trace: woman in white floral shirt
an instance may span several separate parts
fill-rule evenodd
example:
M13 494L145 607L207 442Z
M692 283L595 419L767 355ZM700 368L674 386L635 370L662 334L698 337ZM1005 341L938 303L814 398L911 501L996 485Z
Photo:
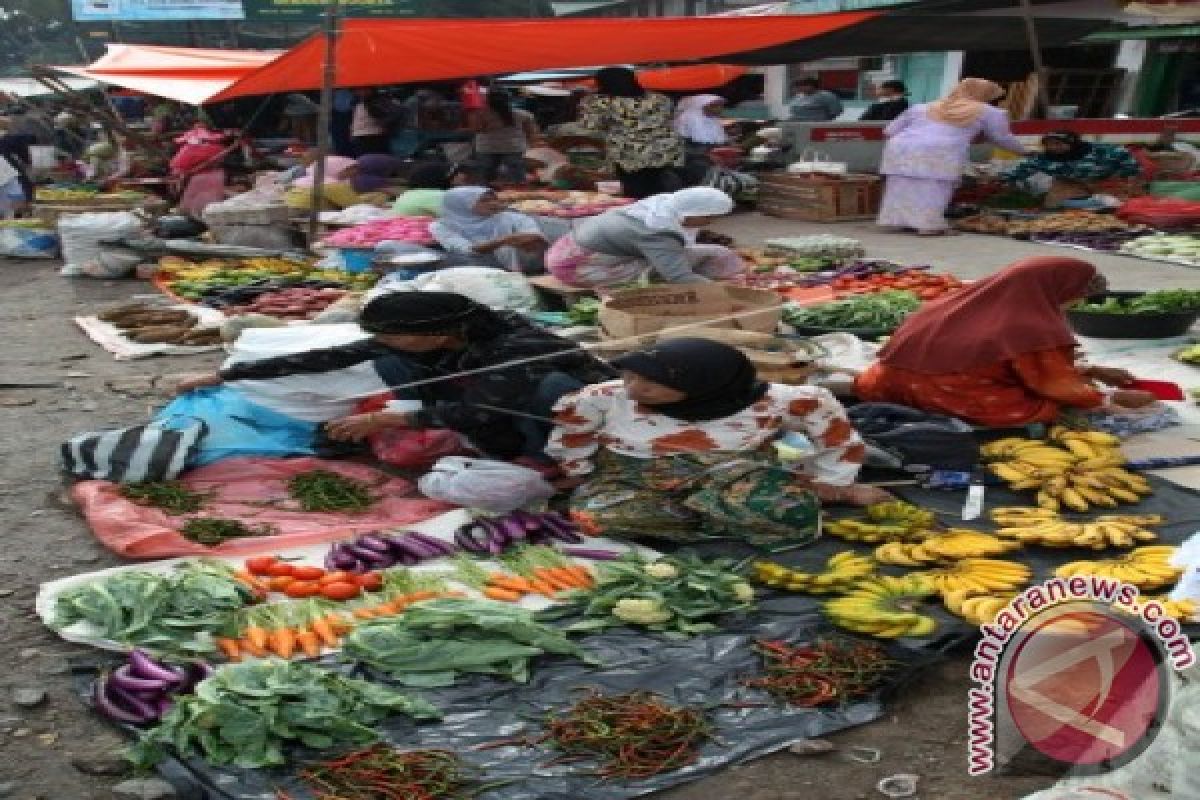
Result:
M615 360L623 379L591 386L560 400L547 453L558 461L570 482L580 484L571 501L571 514L587 532L608 536L655 537L684 541L709 536L736 536L757 544L800 543L818 536L820 502L866 504L886 499L886 492L854 484L866 450L838 401L825 388L769 384L759 381L751 362L737 349L708 339L674 339ZM771 461L771 442L792 431L806 435L816 454L795 468L784 469Z

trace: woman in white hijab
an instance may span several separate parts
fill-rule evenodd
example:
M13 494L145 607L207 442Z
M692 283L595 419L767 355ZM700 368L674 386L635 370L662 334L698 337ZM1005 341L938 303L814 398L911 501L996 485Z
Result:
M685 164L683 171L685 185L694 186L704 183L709 171L714 165L710 155L711 149L728 144L729 138L720 117L726 102L724 98L717 95L703 94L683 98L678 103L673 127L683 140L685 147Z
M490 266L518 272L531 270L550 242L537 220L527 215L507 210L495 192L485 187L460 187L448 191L444 194L442 217L431 226L431 233L440 245L452 256L451 263L475 266Z
M689 283L728 279L741 274L745 265L735 252L723 246L694 244L695 233L716 219L733 211L734 203L728 195L716 189L696 187L669 194L656 195L624 208L612 210L585 220L570 234L561 238L546 254L546 265L549 272L567 285L583 287L608 287L633 283L649 272L662 283Z

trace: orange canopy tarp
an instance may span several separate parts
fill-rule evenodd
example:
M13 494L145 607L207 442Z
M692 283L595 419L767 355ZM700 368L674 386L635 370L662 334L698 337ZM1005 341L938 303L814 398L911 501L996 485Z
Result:
M743 17L553 19L531 20L392 20L354 19L345 21L338 52L337 86L360 87L494 75L552 68L584 67L599 64L696 61L781 45L839 30L877 16L876 12L853 12L832 14ZM316 35L220 92L212 100L314 89L321 87L324 41Z
M747 74L750 69L742 66L715 64L707 64L659 69L639 70L637 76L639 84L648 90L677 92L719 87L729 83Z
M281 51L221 50L212 49L115 44L108 45L106 54L88 67L57 67L60 71L148 94L169 98L192 104L201 104L242 78L280 57Z

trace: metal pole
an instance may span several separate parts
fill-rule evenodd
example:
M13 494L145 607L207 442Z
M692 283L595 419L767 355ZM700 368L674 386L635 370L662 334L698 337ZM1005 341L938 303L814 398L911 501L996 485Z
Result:
M325 178L325 161L330 149L333 94L337 78L337 49L339 33L339 0L328 0L325 13L324 28L326 47L318 120L316 161L314 167L314 182L308 226L308 246L310 250L316 245L320 212L323 201L323 186Z
M1030 0L1018 0L1020 5L1035 74L1037 79L1037 102L1033 114L1035 118L1049 113L1049 103L1046 84L1046 75L1042 59L1040 44L1032 11Z

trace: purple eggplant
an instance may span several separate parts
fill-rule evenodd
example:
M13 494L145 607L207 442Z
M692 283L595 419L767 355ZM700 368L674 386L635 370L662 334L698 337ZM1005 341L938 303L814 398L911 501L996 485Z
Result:
M423 561L441 556L440 555L440 550L429 545L413 536L414 535L410 533L404 537L404 547Z
M154 703L141 699L113 684L111 680L106 682L103 691L106 696L113 704L141 717L146 721L152 721L158 718Z
M523 523L511 515L495 519L495 523L511 544L526 538L527 532Z
M346 552L357 560L357 569L364 571L387 568L393 566L396 558L390 553L386 555L370 549L351 544L346 547Z
M540 515L536 515L520 510L513 512L513 517L522 524L527 533L532 533L540 531L543 527L543 523Z
M413 563L419 563L431 557L428 548L407 536L405 536L397 541L392 551L399 557L406 557L412 559Z
M563 548L562 552L567 555L577 558L598 561L610 561L622 559L623 554L613 551L585 548Z
M473 523L468 523L457 530L454 537L457 545L462 549L468 552L478 554L484 554L488 552L488 542L490 538L482 528Z
M109 697L106 688L106 683L104 679L98 679L94 685L93 694L93 701L97 709L104 715L118 722L134 725L144 724L153 720L121 707Z
M181 675L177 672L156 662L144 651L139 648L134 648L129 654L129 664L132 676L148 680L156 680L163 684L178 686L182 681Z
M428 548L437 552L437 557L453 555L457 549L451 544L435 537L416 532L411 532L408 537L423 544Z
M141 678L135 675L130 664L125 664L112 673L109 680L112 684L128 692L144 692L160 694L168 688L177 685L172 681L167 681L156 679Z
M481 517L476 520L476 525L481 528L485 532L489 546L494 542L502 548L506 548L516 541L508 535L502 525L495 518Z
M369 549L385 555L390 553L391 549L391 543L378 535L370 534L364 534L353 541L356 546Z
M358 559L348 552L345 544L339 544L334 546L326 557L325 562L325 567L331 571L341 571L352 570L358 567L359 563Z

